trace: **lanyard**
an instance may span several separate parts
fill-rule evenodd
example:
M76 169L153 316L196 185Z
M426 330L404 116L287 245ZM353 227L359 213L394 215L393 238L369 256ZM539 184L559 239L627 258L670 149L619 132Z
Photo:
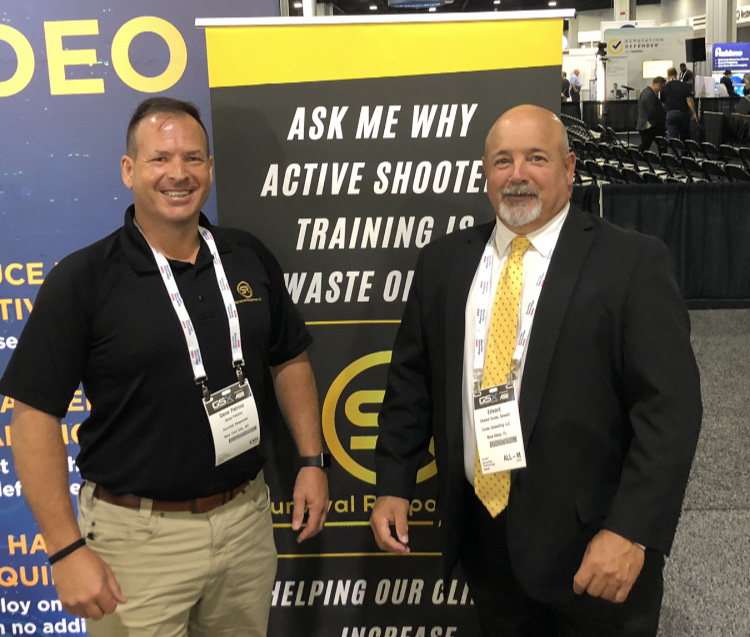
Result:
M202 387L203 397L208 397L210 393L206 385L207 378L196 333L178 288L171 268L166 257L149 243L161 276L182 329L187 344L194 376L195 382ZM239 381L244 381L242 370L244 363L241 346L240 325L236 308L227 278L213 237L209 230L199 225L199 233L206 243L213 258L213 266L227 316L229 324L233 366L235 367ZM142 231L136 222L136 226L142 234Z
M475 334L473 375L475 391L480 386L486 352L487 324L490 319L492 310L491 285L491 280L495 238L495 228L492 233L484 250L478 271L476 289ZM521 321L511 365L511 376L514 381L517 375L524 350L527 344L536 308L553 251L552 249L547 256L542 270L527 295L529 300L522 315Z

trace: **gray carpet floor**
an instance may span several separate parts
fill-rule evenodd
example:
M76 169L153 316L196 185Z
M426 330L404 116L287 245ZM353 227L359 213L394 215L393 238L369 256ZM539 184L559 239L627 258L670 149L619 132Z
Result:
M659 637L750 637L750 310L691 310L693 346L701 373L704 413L702 430L672 553L665 566L665 589Z

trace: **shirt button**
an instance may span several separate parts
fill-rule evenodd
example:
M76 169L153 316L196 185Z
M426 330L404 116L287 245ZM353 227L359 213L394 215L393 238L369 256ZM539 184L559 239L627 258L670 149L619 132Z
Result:
M198 299L201 303L202 301L203 303L204 299L203 295L198 295Z

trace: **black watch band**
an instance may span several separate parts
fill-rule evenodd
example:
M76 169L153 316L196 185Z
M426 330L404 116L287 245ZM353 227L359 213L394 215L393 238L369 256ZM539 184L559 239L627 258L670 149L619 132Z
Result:
M300 467L317 467L323 469L329 468L331 463L331 458L329 453L325 452L320 452L322 453L312 456L300 456Z

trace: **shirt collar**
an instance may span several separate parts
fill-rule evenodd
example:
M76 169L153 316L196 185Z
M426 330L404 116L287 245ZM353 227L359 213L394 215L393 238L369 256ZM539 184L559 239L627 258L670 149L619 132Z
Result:
M149 272L158 270L153 254L149 245L135 223L134 217L135 211L134 205L131 204L126 211L123 225L125 253L133 268L139 272ZM216 236L215 228L201 211L199 215L199 225L205 227L213 234L219 253L223 254L231 251L230 246L220 237ZM201 266L214 262L206 243L201 238L201 245L194 265Z
M554 249L562 227L570 208L570 204L568 201L561 211L542 227L526 235L534 249L543 257L547 258L550 252ZM503 255L508 249L513 239L519 236L510 229L496 217L495 243L499 255Z

